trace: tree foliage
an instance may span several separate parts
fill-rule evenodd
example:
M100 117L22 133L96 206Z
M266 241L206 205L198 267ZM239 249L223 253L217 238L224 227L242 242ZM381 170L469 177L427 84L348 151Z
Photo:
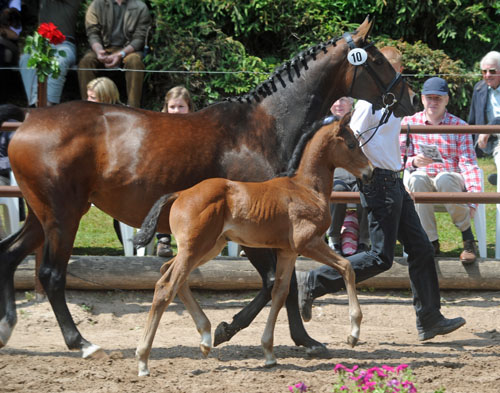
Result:
M305 0L145 0L153 14L154 25L149 37L149 45L152 49L145 59L148 72L144 93L144 106L153 109L160 109L166 90L178 84L186 85L194 95L196 106L200 108L223 97L238 95L253 88L280 64L305 48L356 28L369 13L376 18L372 37L379 47L390 42L402 50L406 66L405 73L417 92L426 77L441 74L450 82L452 91L451 110L465 118L473 84L479 79L477 65L481 57L490 50L500 50L500 2L496 0ZM80 42L85 44L82 22L78 27ZM83 14L91 0L84 0L82 4ZM80 45L79 54L89 46ZM165 74L153 71L170 71Z

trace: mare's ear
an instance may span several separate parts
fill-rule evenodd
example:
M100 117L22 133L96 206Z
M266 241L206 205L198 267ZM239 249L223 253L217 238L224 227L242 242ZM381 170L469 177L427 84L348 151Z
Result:
M359 27L357 30L356 38L359 38L364 41L367 41L369 36L371 33L375 19L369 15L368 15L363 22Z

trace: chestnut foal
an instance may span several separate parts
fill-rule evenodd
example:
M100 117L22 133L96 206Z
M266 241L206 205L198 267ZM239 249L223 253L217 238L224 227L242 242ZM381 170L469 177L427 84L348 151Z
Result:
M276 277L272 292L272 306L261 341L264 350L266 367L276 365L276 359L273 353L273 338L276 319L286 299L296 259L299 254L323 263L338 270L345 280L349 301L349 315L352 328L347 342L353 347L358 341L362 316L355 287L355 274L348 260L333 252L324 241L324 235L330 223L329 202L335 166L342 167L361 178L367 179L371 176L372 168L348 125L350 119L350 114L341 119L328 118L312 127L305 135L292 159L287 176L278 177L265 182L238 182L220 178L208 179L186 190L166 195L156 202L143 223L143 227L134 240L136 245L147 244L154 234L157 222L164 206L171 204L170 217L171 228L178 245L178 255L161 268L162 277L156 283L154 297L144 333L136 351L140 376L149 375L148 360L154 336L164 310L178 294L193 318L202 338L200 347L204 355L208 355L211 348L211 331L210 323L191 293L187 281L189 274L196 268L217 256L229 240L251 247L273 248L277 250Z

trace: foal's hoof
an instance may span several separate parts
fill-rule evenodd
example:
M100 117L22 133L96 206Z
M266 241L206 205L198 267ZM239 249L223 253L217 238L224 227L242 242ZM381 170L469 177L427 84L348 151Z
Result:
M216 347L221 344L225 342L230 340L233 336L234 334L229 327L229 326L230 325L225 322L221 322L217 327L214 333L214 347Z
M275 359L271 359L273 360L266 360L264 367L267 368L272 368L276 366L277 364L277 360Z
M359 339L351 335L349 335L347 339L347 342L352 348L355 347L359 340Z
M200 349L202 353L205 358L208 357L209 354L211 350L211 347L207 345L203 344L200 344Z

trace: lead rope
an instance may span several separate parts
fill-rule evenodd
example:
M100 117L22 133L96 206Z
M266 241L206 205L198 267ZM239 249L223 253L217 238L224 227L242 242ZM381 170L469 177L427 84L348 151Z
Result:
M410 125L409 122L407 125L406 136L405 149L405 153L403 159L403 165L401 170L402 176L403 178L404 176L404 172L406 165L408 157L408 154L409 148L411 144Z

